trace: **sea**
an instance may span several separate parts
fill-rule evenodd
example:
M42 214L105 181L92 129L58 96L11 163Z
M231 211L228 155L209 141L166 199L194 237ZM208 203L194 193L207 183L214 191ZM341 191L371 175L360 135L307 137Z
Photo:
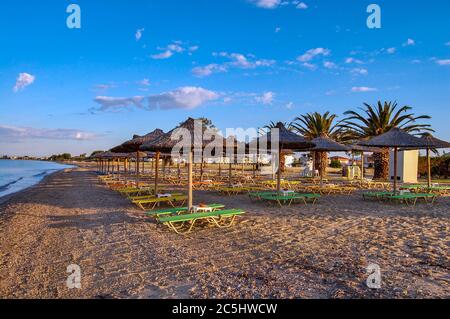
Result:
M73 166L50 162L25 160L0 160L0 198L7 195L15 193L37 184L46 176L57 171L72 167Z

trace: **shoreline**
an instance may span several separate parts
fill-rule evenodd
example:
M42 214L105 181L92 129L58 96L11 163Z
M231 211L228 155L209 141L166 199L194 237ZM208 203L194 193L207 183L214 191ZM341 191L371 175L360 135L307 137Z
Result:
M40 162L55 163L66 166L70 165L74 167L70 167L53 170L53 171L45 175L35 183L19 190L13 193L8 194L4 195L0 195L0 205L1 205L7 202L12 199L17 195L20 195L22 192L37 186L42 183L45 183L46 179L55 174L64 170L77 168L78 166L73 164L69 164L60 162L42 161ZM42 174L47 172L48 171L44 171Z

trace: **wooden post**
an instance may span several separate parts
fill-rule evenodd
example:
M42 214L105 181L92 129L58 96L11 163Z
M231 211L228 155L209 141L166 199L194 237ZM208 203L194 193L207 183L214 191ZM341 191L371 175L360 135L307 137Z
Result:
M159 151L156 152L155 165L155 177L154 192L156 196L158 193L158 187L159 171L158 172L159 167L160 153Z
M182 184L181 183L181 158L179 158L178 161L177 169L178 179L178 183Z
M427 165L428 181L428 187L430 190L431 186L431 161L430 150L428 147L426 151L427 153Z
M361 152L361 181L365 180L364 179L364 152Z
M398 149L396 146L394 149L394 195L398 194L397 193L397 176L398 172L397 168L398 160Z
M277 172L277 192L280 193L281 191L281 170L280 163L281 149L279 149L277 156L278 167Z
M138 150L136 153L136 187L139 187L139 164L140 154Z
M234 161L234 158L230 157L229 168L229 185L231 188L232 184L232 161Z
M191 149L189 152L188 161L188 165L187 163L188 169L188 207L189 211L191 211L193 207L193 168L192 170L193 164L193 152Z

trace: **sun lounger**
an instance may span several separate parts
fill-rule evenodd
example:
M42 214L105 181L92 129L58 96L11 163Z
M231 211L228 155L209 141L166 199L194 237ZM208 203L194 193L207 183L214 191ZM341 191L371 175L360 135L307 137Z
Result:
M394 194L391 192L366 192L362 194L364 200L368 199L372 199L381 200Z
M431 205L435 202L439 195L427 193L420 194L418 193L404 193L406 194L393 195L393 194L387 197L389 200L393 200L403 202L407 204L409 206L415 206L418 200L424 200L427 204L431 199Z
M186 234L191 232L195 224L199 221L205 221L216 226L220 228L226 228L232 226L237 216L245 214L244 210L233 209L231 210L224 210L212 212L205 213L189 214L178 215L174 216L162 217L159 220L159 222L167 226L172 230L179 234Z
M266 195L260 196L261 199L265 201L277 203L281 208L284 205L290 206L294 203L298 202L302 202L307 205L307 200L313 200L313 204L318 200L316 199L320 198L320 195L316 194L301 194L295 193L291 195L279 195L275 193L275 194L270 195Z
M189 213L188 211L188 207L178 207L180 208L174 207L176 208L170 208L153 211L146 212L147 217L153 217L158 218L162 216L175 215L185 214ZM206 207L211 208L213 212L225 208L225 205L221 204L211 204L206 206Z
M183 206L186 201L188 197L184 195L173 195L175 196L167 197L160 197L162 198L155 197L144 199L133 200L132 202L142 209L143 210L148 210L148 209L152 210L158 205L163 204L167 204L175 208L177 206Z

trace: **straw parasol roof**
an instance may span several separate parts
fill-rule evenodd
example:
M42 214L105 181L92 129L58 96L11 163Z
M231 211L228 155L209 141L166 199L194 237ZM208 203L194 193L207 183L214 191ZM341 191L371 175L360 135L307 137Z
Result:
M409 134L403 130L398 128L394 128L389 131L381 135L375 137L367 141L362 141L357 144L365 146L382 147L400 147L414 149L419 149L426 148L428 144L424 140Z
M205 132L208 129L206 125L202 124L200 128L201 130L201 134L194 134L198 121L192 118L188 118L187 120L172 130L156 139L142 144L140 149L146 151L152 151L171 152L174 147L179 143L182 137L180 136L184 129L190 134L190 145L195 148L199 148L202 149L209 145L212 141L208 140L204 140L203 136ZM226 140L222 137L219 138L223 138L222 145L226 146ZM174 139L171 137L178 137L178 139ZM217 135L216 138L217 141Z
M113 152L119 152L117 153L126 152L134 152L138 151L140 146L145 143L153 141L159 138L164 135L164 133L161 129L157 129L143 136L135 135L134 134L133 139L129 140L118 146L110 150Z
M328 136L324 134L310 141L316 146L308 150L314 151L321 152L332 152L349 151L352 149L351 148L345 145L339 143L328 137Z
M432 134L428 133L424 133L420 139L424 145L424 146L420 148L427 149L437 149L450 148L450 143L447 142L439 139L433 136ZM407 148L405 147L405 149L409 149Z
M285 127L283 123L279 122L274 128L279 129L279 145L280 149L301 150L308 149L306 148L314 147L315 144L309 141L303 137L290 131ZM258 139L258 143L261 144L267 143L268 150L272 148L272 131L263 136Z

